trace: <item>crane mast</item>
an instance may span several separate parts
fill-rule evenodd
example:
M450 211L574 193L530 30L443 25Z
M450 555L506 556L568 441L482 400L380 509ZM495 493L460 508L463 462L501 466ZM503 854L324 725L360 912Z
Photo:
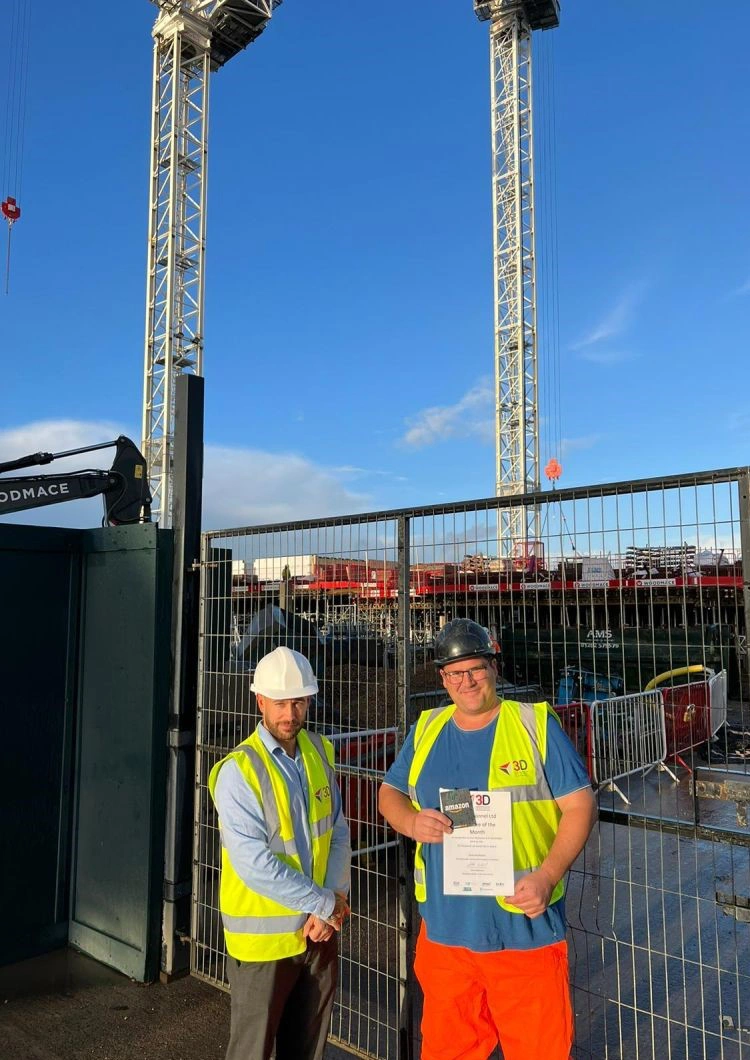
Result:
M171 525L172 506L171 483L172 476L175 382L180 373L203 375L203 330L207 143L210 74L259 37L281 0L154 0L160 10L153 28L154 48L143 414L143 452L148 465L154 517L164 528Z
M532 31L553 28L559 24L559 0L474 0L475 13L481 21L488 21L490 31L493 227L496 490L496 496L515 496L540 489L536 304L532 74ZM499 536L504 548L535 536L532 510L520 508L502 509Z
M171 525L171 483L175 380L180 373L202 374L208 97L210 74L259 37L281 0L152 0L160 10L153 29L154 55L143 419L143 452L148 463L154 515L163 526ZM490 23L493 210L496 495L519 495L540 488L539 447L532 96L532 32L559 25L559 0L473 0L477 18ZM521 508L503 510L502 541L527 540L530 523Z

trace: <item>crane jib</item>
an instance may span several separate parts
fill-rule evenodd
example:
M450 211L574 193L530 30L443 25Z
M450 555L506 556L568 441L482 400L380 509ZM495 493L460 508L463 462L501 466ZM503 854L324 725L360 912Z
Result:
M91 471L86 473L32 478L0 478L0 515L64 501L91 497L99 495L112 488L113 480L111 473Z

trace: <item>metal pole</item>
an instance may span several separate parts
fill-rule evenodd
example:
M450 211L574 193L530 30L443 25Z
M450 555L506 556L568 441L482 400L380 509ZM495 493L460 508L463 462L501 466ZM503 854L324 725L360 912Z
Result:
M8 230L6 266L6 275L5 294L8 295L9 291L10 264L11 256L11 237L12 227L9 223Z
M744 675L742 671L742 659L738 659L741 675L745 677L746 687L750 693L750 611L750 471L746 467L738 477L739 508L740 516L740 537L742 560L743 605L744 613ZM743 642L738 638L738 649Z
M200 537L202 504L204 387L202 377L183 375L176 379L173 494L174 557L172 627L173 673L167 743L167 799L161 977L167 979L189 970L193 827L195 734L196 719L199 603Z
M401 836L399 848L399 999L400 1020L399 1025L398 1060L412 1060L414 1053L414 1006L415 984L413 971L416 913L412 880L413 858L412 844ZM410 519L406 516L400 516L397 521L397 552L398 574L396 661L396 683L403 738L411 725L410 695L411 646L410 629Z

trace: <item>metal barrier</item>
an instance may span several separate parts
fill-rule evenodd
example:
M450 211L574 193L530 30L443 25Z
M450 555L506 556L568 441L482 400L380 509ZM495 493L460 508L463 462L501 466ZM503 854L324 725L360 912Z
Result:
M256 720L248 678L259 656L282 642L309 655L322 690L310 712L310 724L335 735L340 781L358 855L353 861L352 920L341 936L341 981L332 1022L333 1041L362 1057L407 1060L419 1055L418 990L412 978L411 954L418 922L412 900L408 845L397 845L375 813L375 789L419 710L447 698L432 659L433 638L447 619L465 614L487 627L499 642L503 695L551 702L598 785L601 825L570 874L566 901L576 1028L575 1060L750 1059L750 925L747 914L750 837L722 792L739 790L735 764L731 785L717 783L711 741L694 749L712 763L713 802L702 812L679 762L666 785L661 770L669 756L661 693L642 692L654 676L686 666L711 667L705 729L726 747L725 732L750 729L746 640L750 599L750 475L747 468L355 516L213 532L203 539L200 666L192 949L194 975L225 986L223 939L216 907L219 858L218 830L205 783L211 765L249 733ZM527 509L526 538L514 542L503 538L503 513L510 507ZM693 741L695 730L686 729L674 746Z
M709 736L713 738L726 723L728 714L727 693L727 672L723 670L709 679Z
M630 801L615 782L635 774L643 774L655 768L666 770L676 780L675 776L665 765L667 746L663 698L660 691L651 691L594 702L590 705L592 754L592 779L600 786L617 792L626 803Z
M664 707L667 758L691 771L691 766L683 757L706 743L710 735L710 695L709 682L706 680L665 687L661 689Z

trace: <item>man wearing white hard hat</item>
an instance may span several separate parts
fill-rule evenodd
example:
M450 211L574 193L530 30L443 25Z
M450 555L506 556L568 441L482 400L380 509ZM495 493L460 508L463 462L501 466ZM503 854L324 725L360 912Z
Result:
M219 816L222 848L220 907L224 927L232 1001L230 1041L226 1060L269 1060L275 1047L276 1060L322 1060L338 972L336 935L349 911L350 837L334 772L334 748L328 739L303 728L311 698L318 692L318 682L307 658L283 645L263 657L257 665L252 686L262 719L251 736L213 767L208 784Z

